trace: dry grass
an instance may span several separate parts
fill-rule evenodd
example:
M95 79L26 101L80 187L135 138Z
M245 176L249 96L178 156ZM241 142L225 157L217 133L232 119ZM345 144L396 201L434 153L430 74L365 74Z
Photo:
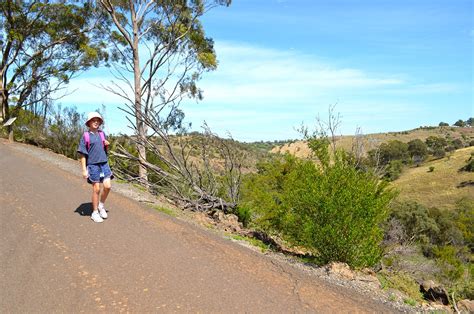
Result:
M400 191L399 199L404 200L411 200L416 201L428 207L435 207L453 209L457 201L464 197L474 201L474 185L461 186L463 182L474 181L474 174L458 170L466 164L474 147L468 147L451 153L445 158L425 163L421 167L405 169L400 178L391 184ZM362 142L366 152L375 148L382 143L392 140L399 140L403 142L408 142L417 138L423 140L430 136L437 136L449 139L455 139L460 138L467 143L474 139L474 128L435 127L419 129L403 132L397 132L374 134L367 135L359 138ZM271 152L276 153L283 153L287 152L298 157L308 157L311 151L303 140L275 148ZM336 146L351 151L355 136L343 136L337 138ZM434 167L434 172L429 172L429 167Z
M460 138L467 143L474 139L474 128L464 127L466 128L452 127L436 127L432 128L415 129L410 131L398 132L381 133L364 135L359 138L362 142L364 149L366 152L377 147L382 143L392 140L399 140L403 142L408 142L415 139L419 139L423 141L430 136L436 136L448 139L456 139ZM274 153L283 153L287 152L298 157L308 157L310 152L309 148L304 141L298 141L296 142L273 148L271 152ZM336 146L348 151L352 151L352 146L355 140L355 136L341 136L336 138Z
M457 201L462 198L466 198L474 201L474 185L461 186L463 182L474 181L474 174L471 172L459 171L466 163L472 153L474 153L474 147L468 147L454 152L450 155L444 158L426 163L419 167L407 169L402 173L401 177L391 184L400 191L399 199L404 200L412 200L428 207L441 207L449 209L453 209ZM429 172L429 167L434 167L434 172Z
M273 153L280 153L282 154L289 153L297 157L304 158L309 156L311 152L305 141L296 141L296 142L274 147L271 151Z

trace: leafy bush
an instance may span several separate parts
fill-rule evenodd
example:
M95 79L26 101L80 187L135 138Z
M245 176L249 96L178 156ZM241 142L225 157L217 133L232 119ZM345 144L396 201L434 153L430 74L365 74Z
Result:
M459 139L456 139L452 141L452 145L453 145L455 149L459 149L464 147L463 141L462 140L458 138Z
M446 156L446 152L445 149L441 148L438 148L433 151L433 156L436 158L442 158Z
M428 148L426 144L421 140L420 139L416 139L408 142L408 152L412 160L421 161L425 160L428 154Z
M437 246L433 248L434 256L440 266L441 272L440 277L446 281L452 282L457 281L462 278L463 273L464 275L464 270L462 261L457 258L458 250L460 250L450 244L445 246Z
M391 208L390 218L385 226L385 243L390 245L397 243L404 245L421 245L424 256L436 262L437 268L436 276L438 281L448 288L451 292L455 292L458 297L468 298L474 295L473 263L469 260L474 248L473 238L474 212L474 202L467 200L461 200L454 211L426 207L414 202L392 203Z
M14 134L15 140L48 148L55 152L71 158L75 158L78 143L81 135L85 128L83 124L83 118L81 114L77 112L76 107L69 107L63 108L58 105L56 109L51 109L47 117L39 116L28 110L20 109L18 112L18 121L14 130Z
M447 140L444 138L439 137L435 136L429 136L425 141L425 142L429 149L433 154L437 151L440 150L444 151L444 149L448 144Z
M404 237L399 244L404 244L408 241L414 241L422 244L443 245L453 244L456 245L464 245L464 235L459 227L459 222L465 226L469 221L469 211L453 211L443 210L436 208L427 208L416 202L396 202L391 204L390 218L399 221L402 226ZM386 225L386 233L389 233L389 225Z
M394 196L393 192L388 189L386 183L380 181L370 173L357 170L354 162L344 151L336 150L331 159L326 140L311 139L308 144L319 159L319 165L309 160L300 160L289 155L259 165L257 174L250 175L244 184L243 203L254 211L257 225L269 232L277 233L291 244L302 246L312 251L321 263L336 261L345 262L354 267L371 266L378 262L381 256L380 244L383 234L380 224L387 217L387 206Z
M369 151L369 155L371 159L377 158L381 159L379 161L384 165L388 165L391 161L395 160L399 160L403 162L403 163L407 163L409 158L409 145L398 140L392 140L386 143L382 143L377 150Z
M429 216L428 209L421 205L415 202L397 202L392 204L391 205L391 211L390 215L392 223L396 221L400 222L402 227L402 231L396 233L401 235L399 240L401 245L411 241L415 241L423 243L430 243L430 235L437 233L440 231L434 219ZM386 236L391 231L386 227ZM391 227L388 224L387 227Z
M242 222L243 226L246 227L248 226L251 220L251 209L247 207L242 206L238 206L235 210L235 215L237 215L239 221Z
M70 158L75 158L78 145L81 136L85 129L83 122L84 121L82 115L78 113L75 107L67 107L63 109L59 106L58 106L48 130L47 135L48 145L46 146L54 151L54 152L62 154Z
M14 124L14 138L16 141L23 142L34 145L39 146L43 145L45 141L45 134L46 120L44 117L36 115L31 111L20 108L17 112L17 119Z
M399 178L402 172L403 166L403 164L401 160L392 160L386 169L384 177L389 181L393 181Z
M474 156L471 154L470 158L467 161L466 165L464 166L460 169L461 171L474 172Z
M466 199L462 199L457 202L457 207L454 213L453 221L462 234L464 240L464 244L470 249L471 253L474 253L474 201Z

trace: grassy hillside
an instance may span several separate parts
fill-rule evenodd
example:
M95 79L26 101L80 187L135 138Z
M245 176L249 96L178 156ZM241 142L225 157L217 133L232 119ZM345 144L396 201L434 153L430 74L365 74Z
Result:
M391 184L400 191L399 198L403 200L414 200L427 207L444 207L450 209L454 208L457 201L462 198L466 198L474 201L474 174L471 172L459 171L466 163L472 153L474 153L474 147L469 147L452 152L451 155L441 159L429 162L419 167L406 169L399 178ZM429 170L430 166L435 168L431 173Z
M368 151L377 147L382 143L392 140L399 140L406 143L415 139L420 139L423 141L430 136L435 136L445 138L448 140L460 139L467 143L474 139L474 128L464 127L465 128L455 127L425 127L408 131L371 134L364 135L358 138L363 142L365 150ZM288 152L298 157L307 157L310 151L304 141L299 141L275 147L272 150L273 153L283 153ZM336 139L337 146L349 151L350 151L356 138L355 136L341 136Z
M408 168L403 171L401 177L391 184L400 191L399 198L403 200L414 200L427 207L454 208L457 201L462 198L467 198L474 201L474 174L458 170L465 165L474 149L474 145L466 148L457 150L448 154L445 158L428 162L419 167ZM442 137L448 140L461 139L466 145L474 139L474 128L444 127L426 127L409 131L384 133L365 135L359 138L363 143L366 152L377 147L382 143L392 140L398 140L404 142L408 142L414 139L419 139L423 141L430 136ZM307 157L311 152L304 141L293 142L272 149L272 153L283 153L288 152L298 157ZM350 151L356 136L342 136L337 138L337 146L346 150ZM429 172L429 167L434 167L434 171Z

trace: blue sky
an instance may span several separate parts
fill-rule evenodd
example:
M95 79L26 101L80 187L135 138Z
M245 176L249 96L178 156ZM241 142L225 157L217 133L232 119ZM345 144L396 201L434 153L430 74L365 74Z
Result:
M243 141L273 140L300 138L295 129L303 123L311 128L318 115L326 119L329 106L336 104L335 111L341 114L340 134L353 134L358 126L365 134L381 132L408 130L424 125L436 125L441 121L449 123L474 116L473 83L473 52L474 42L473 5L471 0L373 0L369 1L345 0L234 0L231 6L215 8L207 13L202 20L208 36L214 39L219 65L216 71L205 73L198 85L204 90L204 100L200 102L188 101L182 105L187 119L197 131L204 121L222 137L229 131L234 138ZM71 83L70 89L77 91L60 101L66 105L76 105L81 112L92 110L104 104L106 108L107 130L113 133L128 132L127 121L116 107L122 105L122 101L90 84L106 83L112 79L102 71L93 70L85 73Z

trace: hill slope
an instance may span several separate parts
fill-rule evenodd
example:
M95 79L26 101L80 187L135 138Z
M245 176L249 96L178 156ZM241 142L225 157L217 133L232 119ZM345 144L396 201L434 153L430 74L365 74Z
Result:
M472 146L449 153L447 157L426 163L419 167L405 169L400 178L392 182L392 186L401 191L398 199L416 201L428 207L438 207L451 209L455 207L457 201L464 198L474 201L474 174L458 170L465 165L474 149ZM392 140L399 140L403 142L408 142L414 139L419 139L423 141L430 136L442 137L448 140L461 139L466 145L474 139L474 128L444 127L427 127L409 131L384 133L364 135L358 139L362 142L366 152L375 148L382 143ZM311 151L303 140L273 148L272 153L289 153L299 157L307 157ZM339 136L336 141L337 146L346 150L350 151L356 136ZM434 167L434 172L429 172L429 167Z
M399 199L404 200L413 200L428 207L444 207L450 209L454 208L456 203L459 199L464 198L474 201L474 174L471 172L459 171L466 163L472 153L474 153L474 146L454 151L450 156L441 159L429 162L419 167L406 169L399 178L391 184L400 191ZM434 167L434 171L429 172L429 167Z
M445 138L448 140L460 139L467 144L472 140L474 140L474 128L470 127L426 127L408 131L370 134L364 135L359 137L366 151L373 149L380 145L382 143L394 140L399 140L403 142L408 142L415 139L420 139L423 141L430 136L435 136ZM311 152L304 141L299 141L275 147L272 150L273 153L283 153L287 152L298 157L307 157ZM350 151L356 136L338 136L336 140L336 145L346 150Z

